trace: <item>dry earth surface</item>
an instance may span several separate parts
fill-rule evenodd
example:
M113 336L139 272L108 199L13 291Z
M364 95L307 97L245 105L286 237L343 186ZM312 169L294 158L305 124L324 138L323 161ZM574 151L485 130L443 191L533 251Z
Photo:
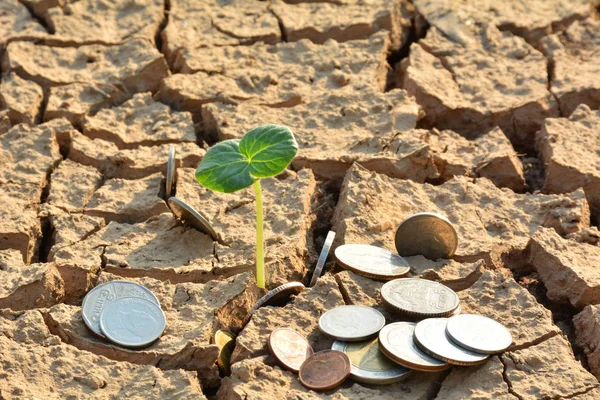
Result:
M595 0L456 0L1 0L0 9L0 399L345 399L457 400L462 399L600 399L600 109L600 5ZM341 269L330 260L320 281L280 307L262 307L243 325L244 318L263 293L254 285L254 196L251 189L232 194L213 193L194 182L194 169L212 144L239 137L252 127L268 122L289 125L301 146L288 171L263 183L266 208L267 283L270 289L291 280L307 283L328 230L337 231L334 247L344 243L368 243L394 250L394 231L404 217L426 210L446 215L458 230L459 246L452 260L428 260L421 256L408 258L413 276L442 282L458 292L464 312L478 313L502 321L513 334L513 346L478 367L456 367L441 373L416 373L404 381L383 387L351 382L322 394L304 389L295 375L279 368L266 350L265 339L276 327L289 326L306 336L315 350L329 349L333 341L317 329L319 315L343 303L372 306L383 312L389 323L400 318L380 303L381 283ZM123 349L93 335L81 320L81 300L94 286L117 279L132 280L154 291L169 322L162 338L143 350ZM175 194L201 212L216 229L218 240L178 222L165 202L165 173L170 146L176 147L178 174ZM222 375L216 364L218 350L211 337L220 328L237 334L230 375Z

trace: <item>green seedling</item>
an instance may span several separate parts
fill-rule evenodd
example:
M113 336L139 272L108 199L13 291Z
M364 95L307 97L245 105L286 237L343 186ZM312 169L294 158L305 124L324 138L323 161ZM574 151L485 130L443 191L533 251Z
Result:
M264 245L263 228L263 211L260 179L274 176L283 172L297 153L298 145L292 132L288 127L272 124L259 126L249 131L239 140L228 140L220 142L210 148L203 158L196 171L195 175L198 182L205 187L211 190L224 193L232 193L253 185L256 199L256 269L257 286L265 289Z

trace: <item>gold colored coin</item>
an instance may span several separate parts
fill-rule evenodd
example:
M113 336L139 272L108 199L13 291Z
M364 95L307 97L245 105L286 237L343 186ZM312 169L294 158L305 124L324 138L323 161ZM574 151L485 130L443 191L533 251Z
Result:
M235 335L229 332L222 330L218 330L214 336L214 343L218 346L219 350L219 354L217 359L217 363L222 374L225 375L230 375L230 360L233 350L235 346Z

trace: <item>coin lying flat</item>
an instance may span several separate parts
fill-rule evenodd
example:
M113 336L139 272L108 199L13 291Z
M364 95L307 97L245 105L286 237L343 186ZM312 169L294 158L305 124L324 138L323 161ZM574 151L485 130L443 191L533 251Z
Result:
M360 342L350 342L335 341L332 346L332 350L340 351L344 353L349 357L351 364L351 376L353 380L364 383L373 384L389 384L400 381L408 376L412 371L393 362L384 355L379 349L378 338Z
M346 244L338 247L335 251L335 255L338 262L343 268L350 270L360 275L374 279L387 281L405 276L410 272L410 266L402 257L383 248L362 244Z
M168 200L172 196L173 188L176 182L176 164L175 151L175 147L171 146L169 151L167 166L166 178L165 195Z
M490 355L473 352L457 345L450 341L446 334L446 329L448 318L432 318L421 321L415 326L415 343L425 352L434 357L445 361L451 364L465 366L476 365L485 361Z
M221 372L225 375L230 375L230 360L233 350L235 346L235 335L229 332L222 330L216 330L214 337L214 343L218 346L219 350L219 354L217 360L217 364Z
M460 346L478 353L491 354L495 354L505 351L512 343L512 334L502 324L492 319L479 315L467 314L463 314L448 319L446 331L450 339Z
M100 325L102 332L106 338L119 345L134 348L147 346L152 343L160 337L166 327L166 318L161 308L153 302L142 298L132 297L124 297L113 301L106 306L100 317Z
M395 362L407 368L423 371L438 371L446 369L450 367L448 363L437 359L430 356L417 347L414 341L414 332L416 323L408 322L396 322L385 326L379 333L379 347L382 353Z
M100 324L100 317L107 304L117 299L125 297L139 297L153 302L157 305L161 305L153 293L145 287L134 282L126 281L111 281L99 285L90 290L83 299L82 306L82 318L86 326L95 334L103 338L104 336L101 331Z
M314 354L306 360L301 366L299 372L299 379L302 385L312 390L323 391L334 389L340 385L350 376L351 370L350 361L347 355L341 352L333 350L325 350Z
M333 243L336 233L333 231L329 231L325 241L321 252L314 271L309 285L311 288L315 285L319 277L321 276L323 268L327 259L331 246Z
M302 292L306 288L303 284L299 282L289 282L278 287L268 292L256 302L254 306L250 310L243 321L243 325L246 325L249 321L253 313L261 307L267 305L271 305L275 304L283 299L287 299L292 295L296 295Z
M290 328L278 328L271 333L267 342L269 351L282 367L297 373L305 360L314 354L314 351L304 336Z
M453 226L446 217L435 213L424 212L412 215L405 219L399 226L395 234L395 245L399 255L407 257L417 255L422 255L431 260L437 260L441 258L450 258L455 252L458 245L458 234Z
M459 305L459 298L453 290L437 282L416 278L402 278L388 282L381 287L381 296L384 303L397 311L420 318L437 317L447 316L453 313Z
M362 341L374 337L385 324L385 318L380 312L373 308L364 306L350 305L340 306L328 311L321 316L319 320L319 329L324 333L338 340L347 342Z
M178 219L200 231L209 235L214 241L218 240L217 234L207 219L202 216L199 212L182 200L175 197L171 197L167 200L169 207L173 213Z

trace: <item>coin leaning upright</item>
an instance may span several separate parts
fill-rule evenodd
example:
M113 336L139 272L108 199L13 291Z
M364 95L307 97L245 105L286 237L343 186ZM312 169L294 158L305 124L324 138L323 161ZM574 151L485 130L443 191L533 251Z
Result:
M319 277L321 276L323 268L327 259L331 247L335 238L336 233L333 231L329 231L320 254L314 271L310 282L309 286L312 287L316 284Z
M381 289L381 296L384 303L395 310L409 315L422 318L439 317L447 316L453 313L459 305L459 299L456 293L451 289L437 282L427 280L418 278L401 278L385 283Z
M335 253L337 261L342 267L360 275L374 279L387 281L405 276L410 272L410 265L400 256L380 247L362 244L346 244L336 248Z
M370 307L354 305L343 305L328 311L321 316L318 323L320 331L338 340L347 342L362 341L371 338L376 335L385 324L385 317L377 310Z
M450 341L446 333L446 329L448 318L431 318L419 322L415 328L415 343L424 351L434 357L442 360L454 365L466 366L475 365L482 363L490 356L486 354L476 353L461 347Z
M182 200L175 197L170 197L167 202L169 207L174 215L180 220L200 231L209 235L214 241L218 241L218 235L208 220L192 207Z
M314 354L303 362L299 371L299 379L302 385L309 389L323 391L334 389L340 385L350 376L351 370L351 366L350 361L347 355L341 352L333 350L325 350Z
M507 349L512 343L512 336L509 330L500 323L492 319L480 315L466 314L462 314L448 319L446 331L450 339L460 346L476 352L487 354L495 354L500 353Z
M382 353L395 362L407 368L423 371L431 372L444 370L450 367L447 362L434 358L422 351L414 342L414 332L416 323L408 322L396 322L385 326L379 333L379 346Z
M170 146L167 164L167 169L165 183L165 196L168 200L172 195L173 188L175 184L176 180L176 167L175 148L174 146Z
M108 304L102 313L100 320L100 325L102 332L108 339L117 344L127 347L135 348L144 347L156 341L162 334L166 326L166 318L161 308L153 302L142 298L132 297L125 297L116 300Z
M117 299L125 297L137 297L149 300L160 306L159 301L153 293L145 287L134 282L117 280L104 283L97 286L90 290L86 295L83 300L81 309L82 313L82 318L86 326L95 334L101 337L105 337L102 333L100 326L100 317L105 307L111 302Z
M442 258L449 258L454 255L458 245L458 235L455 228L446 217L435 213L424 212L412 215L407 218L399 225L395 234L395 245L399 255L407 257L409 256L422 255L431 260L436 260Z
M390 384L401 380L409 376L412 371L391 361L379 349L378 338L360 342L349 342L335 341L332 346L332 350L340 351L344 353L349 357L351 364L351 376L354 381L371 384Z

